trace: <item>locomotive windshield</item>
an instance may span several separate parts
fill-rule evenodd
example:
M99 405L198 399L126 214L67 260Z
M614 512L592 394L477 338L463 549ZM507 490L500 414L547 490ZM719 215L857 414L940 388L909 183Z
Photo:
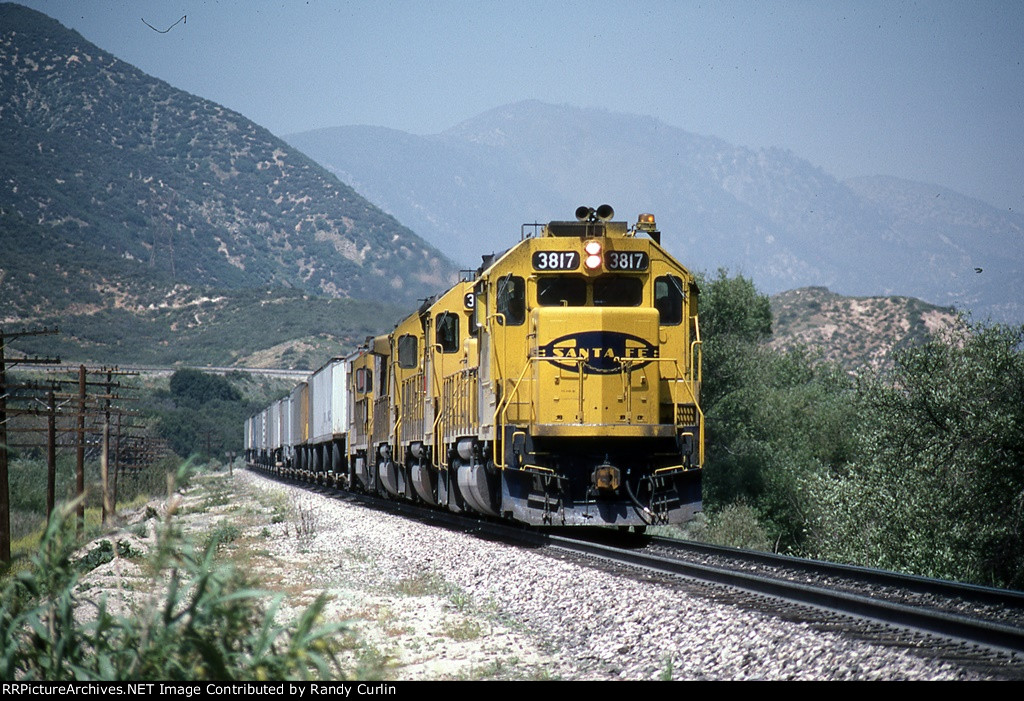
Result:
M608 306L631 307L640 306L643 299L643 282L640 278L632 277L625 277L616 275L601 277L595 280L593 286L593 300L594 306Z
M538 304L542 306L584 306L587 302L587 284L584 278L577 276L545 276L537 280L537 296Z
M542 276L537 281L537 301L540 306L558 306L635 307L643 303L644 282L641 278L612 275L599 277L593 282L592 289L588 291L589 284L584 277L572 275Z

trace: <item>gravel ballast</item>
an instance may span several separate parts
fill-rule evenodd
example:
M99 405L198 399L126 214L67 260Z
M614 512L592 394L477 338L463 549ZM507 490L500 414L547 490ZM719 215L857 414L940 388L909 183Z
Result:
M356 641L350 662L354 671L395 680L477 679L675 680L951 680L978 679L978 675L909 651L884 647L695 595L677 587L637 579L552 556L547 551L492 542L371 509L264 478L247 470L235 470L232 478L223 473L207 477L185 494L179 517L197 535L226 521L237 525L241 536L226 548L267 590L285 592L289 605L282 615L295 615L324 591L330 598L325 617L350 622ZM201 502L212 484L230 496L204 513L186 507Z

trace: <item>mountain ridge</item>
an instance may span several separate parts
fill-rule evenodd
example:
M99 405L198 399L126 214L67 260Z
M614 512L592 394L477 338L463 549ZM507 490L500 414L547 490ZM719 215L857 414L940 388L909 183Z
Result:
M380 205L464 264L472 264L480 247L505 248L525 221L566 218L577 205L609 202L627 219L642 211L655 212L670 251L687 265L704 271L724 267L742 272L768 293L819 284L849 295L901 294L1003 320L1024 319L1024 218L944 188L882 176L842 180L784 148L754 149L732 145L716 137L693 134L650 117L603 109L553 105L533 100L493 108L436 135L418 136L392 130L371 131L364 127L341 127L284 136L286 140L371 196ZM926 207L924 192L940 201ZM974 276L979 267L989 276Z
M382 292L410 302L443 287L455 270L443 255L307 157L238 113L177 89L134 68L41 13L16 5L0 5L0 221L5 238L23 241L30 236L45 236L54 250L67 250L72 259L86 247L106 268L189 284L237 288L286 285L316 294L340 297L376 297ZM6 266L6 284L25 283L26 272ZM95 270L78 270L73 273L96 279Z
M774 294L770 298L772 317L772 335L766 342L768 346L782 351L803 348L822 360L838 364L849 372L892 369L894 351L937 338L962 325L964 321L953 308L936 306L915 298L896 296L849 297L837 294L824 287L805 287Z

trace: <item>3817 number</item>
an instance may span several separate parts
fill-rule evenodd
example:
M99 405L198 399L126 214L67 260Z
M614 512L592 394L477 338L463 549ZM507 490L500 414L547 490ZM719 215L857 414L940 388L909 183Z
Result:
M535 251L532 257L532 265L535 270L550 271L574 270L579 267L580 257L578 251Z
M646 252L638 251L609 251L605 253L605 267L609 270L618 270L637 271L646 270L649 266L649 257Z

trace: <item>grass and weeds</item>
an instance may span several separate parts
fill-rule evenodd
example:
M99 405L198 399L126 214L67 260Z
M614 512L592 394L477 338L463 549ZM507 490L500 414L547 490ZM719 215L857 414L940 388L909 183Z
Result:
M685 523L666 526L657 526L647 529L650 535L673 538L767 552L772 552L776 547L769 537L756 511L743 501L725 505L716 511L698 513L694 519Z
M307 542L316 537L320 530L320 520L319 513L315 507L306 500L295 500L292 505L293 522L298 539Z
M223 546L235 542L241 535L241 529L235 524L226 520L221 520L211 529L207 533L203 541L203 549L215 551Z
M395 592L407 596L447 596L449 586L443 577L432 572L426 572L403 579L396 583L394 587Z
M440 630L441 634L457 642L466 642L478 639L484 635L485 629L482 623L476 619L459 617L446 619L441 625Z
M341 658L362 655L355 671L371 669L372 656L353 646L342 624L322 624L321 619L327 600L321 595L291 623L278 623L284 596L264 593L242 568L217 558L219 544L238 537L237 527L221 521L200 547L184 535L172 502L146 557L151 580L145 590L154 592L128 607L119 606L105 596L96 601L85 598L84 574L116 557L142 559L125 539L105 538L75 557L74 504L56 510L28 566L7 579L0 604L0 677L10 680L146 680L200 680L344 678L349 670L342 667Z

